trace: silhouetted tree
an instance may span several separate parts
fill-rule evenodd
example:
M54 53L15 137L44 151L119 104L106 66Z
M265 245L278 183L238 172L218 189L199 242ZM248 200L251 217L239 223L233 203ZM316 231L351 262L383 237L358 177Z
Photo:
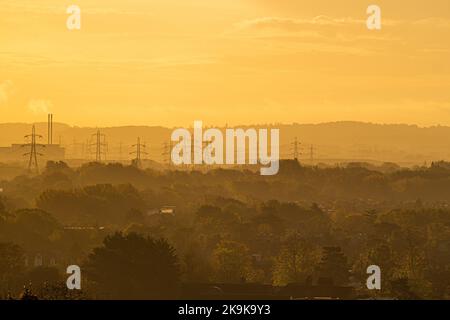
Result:
M174 250L166 240L161 239L157 240L150 237L146 237L133 233L127 235L117 233L105 238L103 246L94 249L84 267L89 280L92 281L100 296L115 299L152 299L175 298L177 294L179 279L178 261Z
M300 237L299 235L294 234L287 237L280 253L275 260L273 280L275 285L284 285L292 283L303 283L312 277L314 272L314 266L316 266L320 258L320 250Z
M243 244L234 241L222 240L215 248L212 255L212 262L215 273L214 280L218 282L233 283L247 282L251 276L252 271L251 268L251 261L248 248Z

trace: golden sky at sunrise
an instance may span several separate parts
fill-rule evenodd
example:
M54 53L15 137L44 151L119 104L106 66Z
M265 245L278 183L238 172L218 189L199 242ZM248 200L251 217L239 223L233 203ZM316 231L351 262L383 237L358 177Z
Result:
M135 124L144 125L187 126L197 119L208 125L270 123L301 123L352 120L389 123L412 123L422 125L450 125L450 0L376 0L372 1L352 0L104 0L0 0L0 100L1 122L22 122L45 121L47 111L54 112L56 121L76 125L102 126ZM373 3L382 7L382 31L369 31L366 27L366 7ZM80 5L82 26L80 31L69 31L66 27L66 8L72 4Z

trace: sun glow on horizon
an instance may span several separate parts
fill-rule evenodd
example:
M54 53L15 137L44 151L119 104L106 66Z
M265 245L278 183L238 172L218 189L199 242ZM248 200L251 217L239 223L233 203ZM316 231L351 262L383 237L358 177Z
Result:
M88 0L80 2L82 24L81 30L69 31L66 27L66 10L72 1L45 0L40 2L3 0L0 15L0 108L3 122L29 122L44 121L48 111L56 114L59 122L82 126L157 125L172 127L189 125L197 119L213 125L240 125L262 123L318 123L344 120L383 123L407 123L425 126L450 124L450 3L438 0L431 4L423 0L405 1L377 1L382 10L383 28L379 31L370 31L365 26L367 2L358 0L330 1L255 0L213 1L200 0L108 1Z

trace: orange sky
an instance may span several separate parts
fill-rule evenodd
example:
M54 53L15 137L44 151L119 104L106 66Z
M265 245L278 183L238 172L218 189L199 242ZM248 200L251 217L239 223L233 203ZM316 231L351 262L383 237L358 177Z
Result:
M350 120L390 123L412 123L422 125L450 125L450 1L399 0L395 1L327 0L80 0L0 0L0 98L1 122L22 122L45 121L47 112L54 112L56 121L76 125L102 126L136 124L142 125L189 126L197 119L208 125L296 122L301 123ZM369 31L365 25L367 5L377 3L382 8L383 26L382 31ZM66 8L72 4L80 5L82 12L82 27L80 31L69 31L66 27Z

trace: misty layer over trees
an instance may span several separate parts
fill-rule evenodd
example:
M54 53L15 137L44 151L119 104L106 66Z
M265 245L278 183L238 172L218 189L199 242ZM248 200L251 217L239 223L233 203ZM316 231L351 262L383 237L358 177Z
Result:
M369 168L356 164L345 167L305 167L294 161L281 161L279 175L265 177L248 170L215 169L207 172L170 170L162 171L144 170L120 164L90 163L74 169L61 162L49 162L41 174L36 176L21 175L1 182L0 213L0 298L35 297L43 299L155 299L184 297L185 287L196 284L213 284L249 286L256 284L288 289L294 285L352 288L352 297L384 297L406 299L450 299L450 164L443 162L413 169L403 169L391 165ZM68 291L65 285L67 265L80 265L82 272L82 291ZM382 273L382 291L370 291L366 289L367 269L371 264L380 266Z

